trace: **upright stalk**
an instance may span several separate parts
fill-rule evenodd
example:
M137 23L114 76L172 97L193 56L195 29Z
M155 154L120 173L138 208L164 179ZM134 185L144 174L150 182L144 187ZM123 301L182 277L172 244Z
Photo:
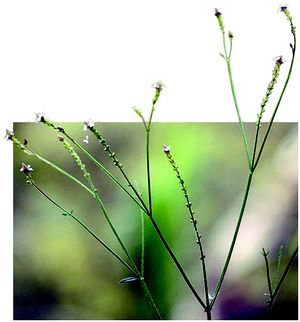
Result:
M195 218L193 209L192 208L192 204L189 197L186 186L178 167L172 154L171 155L171 150L169 146L164 145L164 149L163 150L176 174L176 178L177 177L186 202L186 206L188 209L191 223L192 223L195 234L196 239L196 243L198 244L203 277L205 291L206 305L207 309L206 311L208 320L211 320L211 310L209 306L210 305L209 298L208 280L207 275L206 269L205 258L203 247L201 239L202 237L198 230L197 221Z
M152 102L152 106L149 119L147 124L145 128L146 136L146 157L147 179L148 196L149 204L149 211L148 216L153 226L159 237L172 259L186 283L195 297L204 309L206 312L208 308L198 294L189 280L183 269L168 244L160 230L153 216L152 203L151 186L150 163L150 136L151 126L153 115L155 108L155 106L159 98L161 92L164 87L161 81L160 81L153 85L155 92Z
M253 176L253 172L249 172L248 178L245 192L240 212L231 243L227 257L220 277L214 292L214 295L212 300L210 304L210 308L212 308L216 300L221 288L230 262L234 248L238 235L240 227L242 221L246 206L249 194L251 183Z
M249 170L251 167L251 159L248 144L244 127L240 112L239 105L238 105L236 93L234 84L232 74L231 66L230 57L226 56L226 61L231 90L234 103L239 122L240 129L241 131L244 144L246 152Z
M244 144L245 147L249 171L251 168L251 159L248 144L246 135L238 103L234 84L232 75L231 64L232 43L233 39L233 34L229 31L228 36L230 43L230 47L229 56L227 50L224 25L221 12L216 9L215 10L215 15L218 21L219 26L222 34L222 38L224 54L220 55L225 59L227 67L230 85L232 95L239 122L239 124Z
M205 304L198 294L189 280L183 269L168 244L160 230L153 216L149 216L149 218L151 222L161 241L165 247L172 259L186 283L197 300L204 309L206 312L207 308Z
M268 137L272 127L274 120L275 117L281 102L286 89L289 82L293 67L294 63L296 47L296 36L293 32L294 45L291 45L292 53L292 58L290 66L286 80L279 98L273 113L269 122L269 124L265 135L263 139L263 141L259 150L258 155L255 162L253 166L253 171L257 166L261 156Z

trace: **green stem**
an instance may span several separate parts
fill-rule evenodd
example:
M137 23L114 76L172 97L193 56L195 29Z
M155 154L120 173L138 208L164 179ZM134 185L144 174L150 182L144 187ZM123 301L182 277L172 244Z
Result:
M65 176L70 179L88 192L94 197L95 197L95 195L92 190L91 190L85 185L80 181L70 174L61 168L44 158L31 150L31 151L36 158L48 165L57 171Z
M207 308L205 304L196 291L189 280L183 269L177 259L175 255L170 248L167 242L161 232L156 222L153 217L154 216L149 216L149 218L160 239L168 252L179 271L186 283L195 297L204 309L206 312Z
M236 94L232 75L231 64L232 39L230 43L230 54L228 55L225 37L225 32L223 27L222 29L222 35L224 52L224 56L227 66L228 73L230 84L232 94L234 103L238 118L244 144L246 152L248 163L249 171L251 168L251 160L246 134L244 128L243 122L241 116Z
M237 114L239 122L240 129L241 131L244 144L246 152L248 162L248 166L250 170L251 168L251 159L245 131L238 104L236 95L235 88L233 80L231 67L230 58L228 57L227 56L226 60L229 78L231 90L234 102L235 107Z
M88 152L79 144L71 137L64 131L63 133L79 150L96 165L97 169L98 168L102 171L114 182L134 201L146 214L147 212L144 208L134 197L108 170L100 163Z
M124 252L134 268L136 274L138 275L138 272L135 264L133 259L121 239L112 222L109 217L106 209L98 193L97 189L96 189L92 180L89 174L87 176L87 181L88 181L91 188L94 193L96 201L99 207L102 211L106 220L110 227L113 233Z
M31 178L31 184L45 197L53 204L67 215L71 217L76 221L93 237L104 247L116 258L133 274L136 275L136 272L112 249L100 238L82 221L76 216L71 212L68 211L61 206L50 197L40 188L35 183Z
M146 158L147 176L147 183L148 193L149 211L149 215L152 216L152 198L151 189L150 164L150 151L149 153L150 145L150 125L147 129L146 136Z
M251 184L252 179L253 175L253 172L250 172L249 174L245 192L241 208L237 223L235 229L231 244L229 250L223 269L214 293L214 296L210 304L210 308L212 308L216 300L220 290L227 271L231 258L233 251L237 238L240 227L243 217L247 202Z
M170 151L171 150L164 151L165 153L176 174L177 179L178 178L181 188L183 192L186 203L186 206L188 209L190 217L190 220L192 224L196 239L196 243L198 244L202 269L204 283L206 303L207 311L206 309L207 319L211 321L211 310L209 306L210 302L209 301L209 297L208 280L206 270L205 257L202 244L201 237L202 237L198 230L197 221L195 218L193 209L192 208L192 204L189 198L189 197L186 186L178 167Z
M265 135L258 154L257 158L253 167L253 171L257 166L263 151L265 145L269 134L271 130L273 123L275 117L279 107L284 94L286 89L289 82L293 67L296 49L296 38L295 34L293 34L294 42L294 46L291 45L292 49L292 58L290 66L286 80L279 98L274 111L271 118L269 123L268 128Z
M298 253L298 246L293 253L286 267L284 272L275 289L273 293L272 299L271 300L269 304L269 310L271 310L276 296L287 274L290 268Z
M95 135L99 142L99 143L103 145L104 149L112 160L115 165L119 170L123 176L126 181L128 185L132 190L135 195L141 203L144 208L144 212L149 212L145 203L141 196L136 189L123 169L123 165L121 164L117 158L115 153L111 150L110 146L106 143L106 141L102 136L100 132L95 128L93 127L89 127L89 130Z
M141 213L141 227L142 231L141 236L141 275L144 276L145 257L145 230L144 215L142 211Z
M146 294L148 299L154 310L158 318L162 320L162 316L161 316L159 311L154 301L148 288L146 283L145 282L144 277L142 277L140 278L141 284L143 289L145 294Z
M269 297L271 302L273 298L273 293L271 283L271 279L269 266L268 257L267 259L268 254L264 249L263 247L263 252L262 254L264 258L266 267L267 281L268 285Z

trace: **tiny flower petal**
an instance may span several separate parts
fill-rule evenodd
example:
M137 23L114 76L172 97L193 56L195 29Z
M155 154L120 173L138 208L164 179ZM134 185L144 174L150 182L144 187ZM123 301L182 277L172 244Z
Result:
M25 163L22 163L22 167L20 169L21 172L24 172L25 175L28 175L30 171L31 172L33 171L33 169L30 164L26 165Z
M7 129L6 130L6 134L4 138L4 139L8 141L9 140L11 140L14 134L14 132Z
M160 91L164 89L166 86L161 82L163 81L159 81L156 83L152 84L152 86L156 91Z
M85 137L85 139L83 139L83 142L87 144L89 143L89 138L87 134Z
M163 148L163 152L166 154L170 153L170 146L164 145Z
M35 123L44 122L45 117L45 113L35 113L36 116Z
M86 123L85 121L84 124L83 130L86 131L94 126L95 124L93 120L89 119Z

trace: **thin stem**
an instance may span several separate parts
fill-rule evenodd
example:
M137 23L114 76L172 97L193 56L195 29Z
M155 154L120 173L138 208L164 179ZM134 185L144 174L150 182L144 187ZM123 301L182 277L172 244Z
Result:
M143 289L145 294L146 294L148 299L154 310L158 318L162 320L162 316L161 316L159 311L147 286L143 277L140 278L141 284Z
M263 250L262 254L264 258L266 267L267 280L268 286L269 295L270 301L272 301L273 295L273 293L271 283L271 279L269 266L268 257L267 257L269 253L270 252L266 252L264 248L261 250Z
M64 131L65 132L62 132L76 147L93 162L96 166L98 168L102 171L113 181L133 200L146 214L147 212L144 208L134 197L115 177L99 162L88 152L79 144L71 137Z
M149 209L149 213L151 217L152 215L152 199L151 188L151 184L150 165L150 126L151 122L148 126L146 133L146 158L147 176L147 183L148 195Z
M248 144L246 134L244 128L243 122L241 117L240 110L238 105L236 93L232 75L231 64L229 56L228 58L227 56L226 61L228 72L231 90L234 102L235 107L237 114L242 135L243 140L246 152L248 162L248 166L250 170L251 168L251 159Z
M176 257L170 248L167 242L161 232L153 216L149 216L149 218L160 239L168 252L179 271L186 283L195 297L204 309L206 312L207 308L205 304L196 291L189 280L183 269L178 261Z
M73 214L69 215L75 220L87 231L100 243L116 257L129 271L135 275L137 275L136 274L135 270L130 267L125 261L110 248L95 234L92 230L88 227L77 217Z
M175 172L178 179L186 201L186 206L189 212L191 222L195 233L196 239L196 243L198 244L200 256L200 259L202 266L203 277L204 283L206 302L206 307L208 308L206 311L208 320L212 319L211 318L211 311L209 308L209 296L208 281L207 274L206 270L205 257L201 240L201 235L198 230L197 224L197 220L195 219L194 212L192 208L192 204L189 197L186 186L178 167L174 159L168 146L164 146L164 151L172 167Z
M80 181L70 174L61 168L44 158L31 150L33 153L33 155L41 161L50 166L65 176L70 179L88 192L94 197L95 197L95 195L93 191L91 190L85 185Z
M144 276L145 258L145 227L144 218L144 214L145 213L141 212L141 245L141 275Z
M267 130L262 143L257 157L254 165L253 167L253 171L257 166L263 151L265 145L269 134L271 130L274 120L284 94L286 89L289 82L293 67L295 55L296 47L296 37L294 33L293 35L294 41L294 45L290 47L292 47L292 58L290 66L286 80L282 90L275 108L270 120L269 123Z
M155 106L160 96L160 94L164 86L161 81L160 81L153 85L154 89L155 87L155 92L154 96L152 100L152 106L149 118L147 125L145 129L146 133L146 158L147 178L147 187L148 193L149 211L148 215L151 216L153 215L152 210L152 202L151 185L150 164L150 133L153 115L155 108Z
M243 217L247 202L249 194L252 179L253 175L253 172L250 172L249 174L245 192L240 212L232 240L226 260L220 277L215 290L213 298L210 304L210 308L212 308L216 300L222 285L229 265L233 251L237 238L240 227Z
M296 257L298 253L298 246L293 253L285 269L283 274L276 287L273 293L273 295L270 303L269 304L269 310L271 310L276 296L277 295L280 288L288 272L292 265L292 264Z
M254 165L256 153L258 141L260 126L259 126L260 124L256 126L255 137L254 142L252 155L252 159L251 163L252 173L254 170Z
M135 274L138 274L137 268L134 261L126 247L122 241L112 222L109 217L106 209L96 189L90 176L89 174L87 177L88 183L89 181L90 186L94 192L96 201L98 205L102 211L106 220L110 227L113 233L124 252L134 268L135 272Z
M58 139L63 142L64 146L70 154L77 164L81 170L84 176L87 180L91 188L94 193L97 203L99 207L102 211L105 217L105 218L114 234L121 247L125 253L130 262L132 266L136 276L138 276L140 281L144 280L144 278L139 271L134 261L129 252L122 241L113 224L109 217L105 207L92 180L90 174L87 170L85 165L82 161L78 154L75 152L73 147L61 137ZM158 312L156 305L153 306L154 301L147 287L143 287L143 289L147 298L150 299L150 303L153 308L155 312Z
M224 53L224 57L226 62L228 73L230 84L233 99L238 118L244 144L246 152L248 163L249 171L251 168L251 159L246 135L244 128L243 122L241 116L236 94L232 75L231 64L231 57L232 43L232 39L230 39L230 52L228 56L228 53L226 43L224 27L223 22L221 19L221 16L218 17L219 23L222 22L221 27L223 43Z
M68 211L61 206L45 193L40 187L36 185L34 181L31 178L30 182L36 189L53 204L58 208L64 212L64 215L67 215L71 217L76 221L92 236L104 247L116 258L132 273L136 276L136 272L112 249L100 238L82 221L76 216L71 212Z
M94 194L89 188L76 178L58 166L41 156L35 152L30 148L26 145L26 146L19 141L14 135L11 139L13 143L14 144L20 148L23 152L31 156L35 157L39 160L43 162L51 167L68 178L70 179L88 192L95 198Z
M119 170L125 179L129 186L144 208L144 212L149 213L149 211L144 201L141 196L128 177L123 168L123 166L117 158L115 152L112 151L110 147L111 146L106 143L106 141L98 130L93 126L89 126L88 129L95 135L99 142L103 145L104 149L112 160L114 164Z

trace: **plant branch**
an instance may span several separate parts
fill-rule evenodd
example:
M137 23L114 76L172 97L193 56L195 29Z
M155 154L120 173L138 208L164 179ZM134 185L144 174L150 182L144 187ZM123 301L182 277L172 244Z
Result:
M267 130L262 143L256 160L252 168L253 168L254 171L257 166L261 156L268 137L270 132L277 112L282 100L284 94L290 79L290 78L293 68L295 58L296 48L296 29L293 23L291 14L290 13L286 6L281 6L281 10L285 15L290 23L291 31L293 38L293 44L290 44L290 45L292 52L292 57L287 77L280 95L270 120L269 123Z
M190 217L190 220L192 224L196 239L196 243L198 244L200 256L200 260L202 265L202 270L204 283L206 303L207 310L206 311L208 320L211 320L211 311L209 308L210 303L209 300L209 296L208 281L207 274L206 270L205 257L201 240L201 235L198 230L197 221L194 216L194 212L192 208L192 204L189 197L186 186L175 160L171 153L169 146L164 146L164 152L168 159L172 167L175 172L178 179L186 201L186 206L188 209Z
M247 202L249 194L251 184L253 176L253 172L250 172L248 178L245 192L240 212L232 240L226 260L220 277L214 292L214 295L212 300L210 304L210 308L212 308L216 300L222 285L229 265L233 251L238 235L240 227L243 217Z
M136 274L135 270L130 267L116 252L112 249L100 238L82 221L78 217L74 215L72 211L68 211L56 202L49 196L33 181L31 177L30 178L30 184L32 184L37 191L38 191L45 197L54 205L58 208L63 211L63 215L72 217L75 221L79 223L89 234L93 237L105 248L127 268L132 274L136 275Z
M270 252L266 252L264 248L262 248L262 254L264 258L266 267L266 271L268 287L269 294L268 295L270 299L270 300L267 302L272 301L273 297L273 293L271 283L271 279L269 266L268 257L267 257L269 253Z
M183 269L168 244L161 232L153 216L151 216L149 217L152 224L160 239L168 252L179 271L183 278L186 283L197 300L201 305L204 309L206 311L207 309L205 304L196 291L189 280Z
M298 246L293 253L284 271L284 272L277 285L273 292L272 298L269 304L269 310L271 310L276 296L277 295L280 288L292 265L292 264L296 257L298 253Z

